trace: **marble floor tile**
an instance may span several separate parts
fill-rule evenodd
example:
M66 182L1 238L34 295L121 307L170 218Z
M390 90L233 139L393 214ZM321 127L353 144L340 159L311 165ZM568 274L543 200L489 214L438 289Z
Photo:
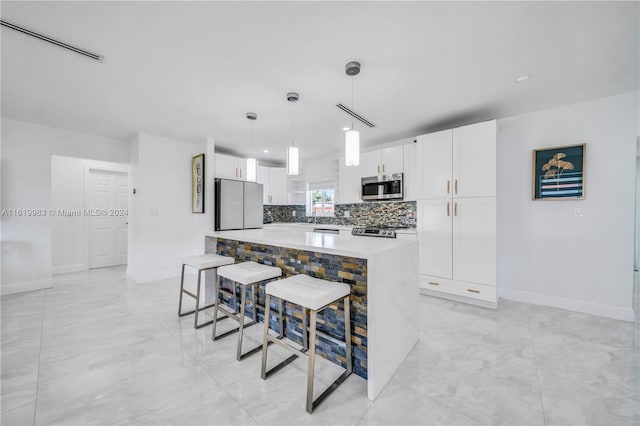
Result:
M17 408L7 410L3 407L0 419L0 424L7 426L31 426L34 424L35 416L35 398L33 400Z
M496 310L421 295L417 320L422 337L375 402L367 400L367 381L353 374L310 416L305 410L307 359L302 356L265 381L260 378L260 353L236 362L237 334L212 342L211 326L193 329L193 316L177 317L179 277L140 285L127 278L124 266L56 276L51 289L1 297L1 425L218 425L318 424L337 425L562 425L640 425L640 329L639 325L555 309L502 300ZM337 366L318 356L316 367L316 396L343 371ZM245 350L262 342L262 325L245 329ZM288 357L290 353L272 344L269 349L270 366ZM220 322L220 332L235 326L232 319ZM212 310L202 313L202 320L211 319ZM636 291L635 310L640 302Z

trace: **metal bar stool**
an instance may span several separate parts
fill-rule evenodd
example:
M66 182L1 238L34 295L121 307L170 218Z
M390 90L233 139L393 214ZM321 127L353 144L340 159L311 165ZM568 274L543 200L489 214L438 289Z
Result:
M215 287L216 301L214 312L212 338L214 341L229 335L238 331L237 360L239 361L252 354L261 350L262 344L245 353L242 353L243 329L257 323L257 307L256 287L261 283L267 280L281 277L282 271L279 267L275 267L261 264L251 261L232 265L224 266L218 269ZM223 314L227 317L235 319L239 324L238 328L233 329L220 335L216 335L216 328L219 311L223 311ZM245 324L246 290L248 286L251 290L251 302L253 313L253 320ZM229 311L226 305L220 303L219 296L221 293L233 297L233 312ZM220 288L220 282L221 278L225 278L233 282L233 291L228 291ZM239 313L236 304L236 291L239 287L241 300ZM280 315L280 320L282 325L282 315Z
M213 254L205 254L201 255L191 256L184 259L182 265L180 288L179 306L178 315L180 317L195 313L194 324L194 328L200 328L212 323L214 321L209 321L202 324L198 324L198 316L200 311L206 309L213 307L215 303L200 307L201 283L201 276L203 271L215 269L221 266L233 264L235 258ZM184 281L185 265L198 270L196 292L196 294L184 288ZM183 293L195 298L195 309L188 312L182 312Z
M292 361L300 355L308 355L308 371L307 382L306 411L310 413L345 380L352 372L350 310L349 296L350 288L349 284L333 282L311 277L302 273L282 280L268 283L265 287L266 296L264 329L262 351L261 377L265 379ZM338 303L343 298L344 306L346 359L347 366L345 372L337 379L314 401L313 396L317 313L331 305ZM309 347L307 352L305 340L304 342L305 349L300 350L285 342L282 335L275 337L269 334L269 316L270 300L271 296L301 306L303 310L303 338L306 337L306 310L310 310L310 318L308 342ZM266 370L268 346L272 342L278 344L295 354L268 370Z

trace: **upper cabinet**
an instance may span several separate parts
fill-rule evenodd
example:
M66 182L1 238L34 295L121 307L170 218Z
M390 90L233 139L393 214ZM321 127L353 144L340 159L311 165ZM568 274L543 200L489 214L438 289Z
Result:
M496 120L455 128L453 134L453 195L460 198L469 197L489 197L496 196L496 141L497 135Z
M246 180L246 159L236 157L228 155L215 153L215 177L222 178L240 180Z
M288 204L287 197L287 177L285 168L273 167L258 166L257 182L263 184L263 205L284 205Z
M418 137L417 155L418 161L417 171L418 179L418 191L420 199L434 199L448 197L464 198L469 197L491 197L496 195L496 122L495 120L424 135Z
M381 175L385 175L397 173L402 173L404 168L403 153L403 146L395 146L397 147L386 148L381 150L363 153L361 155L361 159L360 163L362 177Z
M417 160L417 143L410 143L402 146L403 150L404 162L403 160L404 166L403 170L404 176L403 178L404 182L404 201L416 201L419 197L418 189Z

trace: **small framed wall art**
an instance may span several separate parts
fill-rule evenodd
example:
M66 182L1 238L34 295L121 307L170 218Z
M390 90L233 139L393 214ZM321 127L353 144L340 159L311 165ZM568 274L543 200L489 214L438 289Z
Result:
M205 163L204 154L200 154L192 157L192 213L204 213L204 196L205 174L204 165Z
M586 144L557 147L537 149L533 151L533 200L548 199L584 199L585 189L585 150Z

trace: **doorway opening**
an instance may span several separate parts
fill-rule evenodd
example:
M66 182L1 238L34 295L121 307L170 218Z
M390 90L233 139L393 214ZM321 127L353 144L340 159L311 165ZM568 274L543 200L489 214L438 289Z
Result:
M51 208L52 231L51 235L52 267L52 274L67 273L102 267L127 264L128 240L128 180L129 166L124 164L61 156L52 156L51 179Z

